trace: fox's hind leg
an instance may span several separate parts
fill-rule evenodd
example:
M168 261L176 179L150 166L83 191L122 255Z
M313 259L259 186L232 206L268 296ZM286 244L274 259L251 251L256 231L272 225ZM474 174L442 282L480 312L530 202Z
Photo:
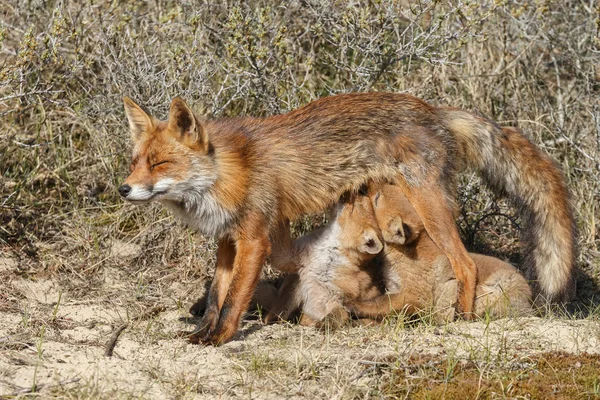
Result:
M276 269L282 272L293 273L298 272L298 267L294 259L294 250L293 241L291 235L289 221L285 220L276 227L271 234L272 251L270 256L272 268Z
M453 216L453 209L450 205L446 194L441 183L430 179L416 186L412 186L402 179L397 182L421 219L427 232L436 245L440 248L449 259L454 273L459 283L458 303L459 309L466 319L472 319L472 315L477 281L477 272L475 264L469 255L459 235Z

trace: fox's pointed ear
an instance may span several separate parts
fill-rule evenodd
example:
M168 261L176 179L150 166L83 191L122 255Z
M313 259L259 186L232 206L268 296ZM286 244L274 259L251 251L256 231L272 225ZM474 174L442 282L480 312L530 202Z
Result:
M143 134L150 131L153 125L152 117L147 114L144 110L129 97L123 97L125 112L129 123L131 136L134 142L138 142Z
M208 136L204 128L195 116L193 112L182 98L177 97L173 99L170 108L168 123L168 128L172 135L190 148L204 152L208 152L209 147Z

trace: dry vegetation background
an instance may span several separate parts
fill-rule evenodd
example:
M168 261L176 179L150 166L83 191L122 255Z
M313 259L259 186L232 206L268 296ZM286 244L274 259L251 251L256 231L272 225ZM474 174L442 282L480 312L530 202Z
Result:
M23 314L23 296L11 289L10 281L51 279L65 296L80 301L102 298L124 306L145 307L162 300L184 308L202 292L201 283L212 273L214 242L181 227L159 206L134 207L120 200L116 189L129 171L129 136L121 99L125 95L134 98L155 115L165 119L171 97L182 96L201 114L210 117L281 114L319 97L342 92L380 90L411 93L437 105L450 105L479 111L505 125L517 125L561 165L570 186L579 229L579 305L597 304L600 279L600 75L598 1L348 1L320 0L288 1L39 1L0 0L0 256L7 260L0 269L0 309ZM500 202L493 201L472 176L464 176L461 193L463 213L458 223L468 246L519 262L518 218ZM295 226L301 233L321 219L308 217Z
M456 1L182 1L0 1L0 246L19 260L18 274L31 277L56 274L71 283L72 289L94 290L107 263L132 276L144 276L147 287L169 285L172 281L189 282L205 277L212 261L213 243L181 228L159 207L134 207L121 201L115 189L128 173L129 151L128 131L121 100L125 94L132 97L164 119L171 97L182 96L201 114L211 117L280 114L323 96L341 92L379 90L409 92L435 104L457 106L480 111L503 124L519 126L560 164L572 190L580 236L579 266L597 282L599 274L600 112L600 72L597 4L592 1ZM462 230L468 244L518 261L515 234L519 224L511 212L481 193L476 180L468 176L464 178ZM140 245L144 251L132 262L107 257L114 239Z

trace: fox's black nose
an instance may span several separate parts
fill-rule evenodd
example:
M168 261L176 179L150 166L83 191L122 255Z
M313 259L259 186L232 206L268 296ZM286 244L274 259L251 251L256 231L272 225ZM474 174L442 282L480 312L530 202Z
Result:
M127 197L130 192L131 192L131 187L127 184L121 185L118 189L119 194L123 197Z

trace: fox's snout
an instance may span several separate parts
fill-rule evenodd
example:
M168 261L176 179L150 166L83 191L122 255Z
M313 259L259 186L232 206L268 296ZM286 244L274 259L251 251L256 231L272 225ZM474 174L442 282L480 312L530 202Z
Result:
M163 178L154 183L150 182L132 182L129 177L118 189L119 194L124 200L135 203L140 203L155 200L160 200L171 196L174 189L175 181L170 178Z
M126 198L130 194L132 189L130 185L126 184L122 184L118 189L118 191L121 196L121 197Z

